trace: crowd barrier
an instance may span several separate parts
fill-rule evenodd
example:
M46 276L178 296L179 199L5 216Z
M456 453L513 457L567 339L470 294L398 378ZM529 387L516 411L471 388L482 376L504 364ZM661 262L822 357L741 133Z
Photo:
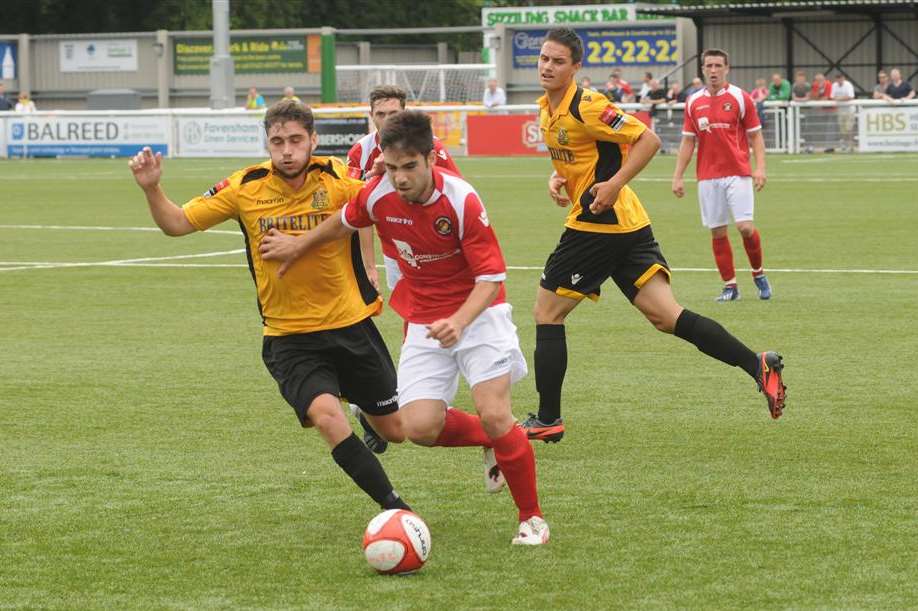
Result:
M262 113L242 110L171 109L139 111L67 111L20 114L0 111L0 157L127 157L145 145L169 157L266 157ZM918 100L891 103L869 99L849 102L765 103L762 114L766 147L770 152L794 153L840 151L877 152L918 151ZM431 115L435 133L454 155L547 155L537 119L537 105L505 106L491 112L477 105L439 105L418 107ZM343 155L369 128L366 106L314 108L321 154ZM661 138L665 152L675 153L681 139L684 104L661 105L651 112L641 104L626 104L621 107L651 125Z

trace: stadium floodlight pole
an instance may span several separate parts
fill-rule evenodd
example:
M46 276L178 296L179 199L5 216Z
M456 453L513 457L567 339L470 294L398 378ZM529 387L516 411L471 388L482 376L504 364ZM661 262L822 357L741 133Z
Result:
M235 104L234 63L229 51L229 0L212 0L214 53L210 61L210 107L214 109L232 108Z
M337 103L336 61L335 34L335 29L331 27L321 27L321 101L324 103Z

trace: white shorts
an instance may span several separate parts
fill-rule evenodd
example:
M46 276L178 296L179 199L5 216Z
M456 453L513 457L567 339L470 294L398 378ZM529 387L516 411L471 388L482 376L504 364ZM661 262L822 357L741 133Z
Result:
M731 176L713 179L698 181L698 190L702 224L709 229L729 225L731 215L734 222L752 221L754 209L754 191L752 178L748 176Z
M512 321L510 304L505 303L487 308L464 330L457 344L448 348L441 348L438 341L427 337L428 330L424 324L409 323L398 366L398 379L399 405L403 406L413 401L424 399L442 400L449 406L457 393L460 372L471 388L480 383L510 373L512 384L525 377L528 371L525 359L520 349L516 328Z

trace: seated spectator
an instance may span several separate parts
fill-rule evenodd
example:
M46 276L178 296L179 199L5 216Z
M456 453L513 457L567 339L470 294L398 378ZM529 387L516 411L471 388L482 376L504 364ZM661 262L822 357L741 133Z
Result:
M667 96L666 91L656 79L651 79L648 83L648 93L640 99L641 103L650 105L649 111L652 117L655 114L657 106L667 102Z
M672 103L684 103L686 99L685 91L682 90L681 84L674 82L667 93L667 100Z
M486 88L483 95L483 103L485 107L490 109L506 105L507 101L505 91L498 86L497 80L492 78L488 80Z
M807 101L809 97L811 86L806 80L806 74L802 71L797 71L795 74L795 80L792 89L792 101L799 102Z
M888 97L892 100L908 100L914 98L916 93L909 82L902 79L900 70L895 68L890 71L890 82L886 90Z
M266 102L262 95L260 95L255 87L251 87L248 92L248 95L246 100L245 107L248 110L256 110L266 108Z
M606 84L605 94L610 101L623 103L634 102L634 97L633 90L628 82L621 78L621 74L619 70L613 70Z
M5 85L0 81L0 111L9 111L14 108L14 104L9 99L5 97Z
M292 100L297 102L301 102L300 98L295 95L293 87L289 86L284 88L282 101Z
M584 89L591 89L592 87L592 83L590 78L588 77L583 77L580 84L580 87Z
M690 86L685 89L684 91L687 99L697 92L705 88L702 81L700 77L696 77L692 79Z
M18 102L15 106L15 112L27 113L31 113L37 111L34 101L31 100L29 95L26 91L19 94Z
M768 89L764 78L758 78L755 82L755 87L750 92L750 96L753 101L757 103L764 102L768 96Z
M750 93L750 97L756 105L756 110L763 129L765 128L766 115L764 103L768 96L768 89L764 78L758 78L755 82L755 86Z
M790 101L791 97L791 84L778 73L774 73L771 78L771 83L769 86L767 100L770 101Z
M810 95L810 100L813 101L827 100L831 99L832 85L825 77L824 74L818 72L814 74L814 79L812 83Z
M878 72L877 79L877 83L873 90L873 99L884 100L888 101L891 99L887 94L887 90L889 83L889 77L885 71L882 70Z

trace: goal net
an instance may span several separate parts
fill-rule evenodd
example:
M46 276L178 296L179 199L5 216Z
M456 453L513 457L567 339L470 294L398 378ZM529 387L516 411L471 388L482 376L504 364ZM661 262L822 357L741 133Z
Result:
M406 90L409 103L477 103L482 101L487 79L493 75L495 66L491 64L437 64L433 65L350 65L337 67L337 97L339 102L366 103L371 89L379 85L394 85Z

